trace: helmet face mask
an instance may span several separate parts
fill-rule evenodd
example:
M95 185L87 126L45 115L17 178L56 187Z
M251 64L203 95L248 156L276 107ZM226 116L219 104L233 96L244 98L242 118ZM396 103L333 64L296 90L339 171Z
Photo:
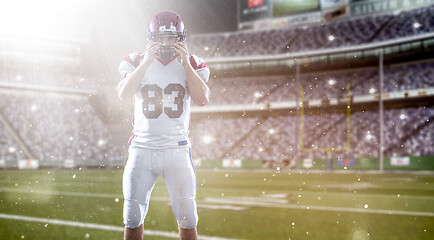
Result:
M154 53L159 57L166 61L173 59L176 55L175 49L174 45L178 42L186 40L184 24L182 19L179 15L174 12L170 11L164 11L156 14L152 17L149 23L148 28L148 40L152 42L157 42L162 44L160 48Z
M177 35L169 34L149 34L148 36L148 40L152 42L156 42L161 43L167 45L172 45L178 43L176 42L180 42L184 41L185 37L181 35L175 34Z
M168 61L174 58L176 55L175 47L172 45L163 45L154 53L163 60L166 61Z

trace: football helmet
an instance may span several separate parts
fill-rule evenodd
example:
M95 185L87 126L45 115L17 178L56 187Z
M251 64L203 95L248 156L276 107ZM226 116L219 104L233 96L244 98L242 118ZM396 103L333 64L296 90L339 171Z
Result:
M150 20L148 26L148 34L147 36L149 41L163 42L163 44L155 54L164 59L165 60L169 60L175 56L175 49L172 43L179 41L186 41L186 33L184 23L182 19L176 12L170 11L162 11L155 14Z

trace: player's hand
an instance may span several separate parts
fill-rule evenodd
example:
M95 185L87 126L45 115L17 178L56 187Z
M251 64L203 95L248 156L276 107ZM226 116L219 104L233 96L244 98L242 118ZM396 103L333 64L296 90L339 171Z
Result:
M148 42L147 44L147 48L145 54L143 63L148 63L153 60L154 60L155 56L155 54L160 47L161 45L161 43L155 42Z
M174 45L175 47L175 51L177 55L178 61L185 67L189 66L189 54L187 46L187 43L183 41L179 42L178 42Z

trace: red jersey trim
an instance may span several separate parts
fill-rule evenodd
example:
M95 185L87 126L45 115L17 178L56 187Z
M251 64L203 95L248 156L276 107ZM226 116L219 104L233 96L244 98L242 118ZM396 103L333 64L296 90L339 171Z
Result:
M198 67L198 69L204 68L208 68L207 64L208 63L205 62L201 63Z
M132 124L134 127L134 123L135 117L134 119L135 113L135 98L133 95L133 109L132 120Z
M144 58L144 54L137 54L137 56L134 60L134 62L128 55L125 59L125 61L126 61L132 65L136 68L140 65L141 60Z
M190 55L189 61L190 59L190 63L194 70L197 70L203 68L208 67L206 62L203 62L199 65L197 65L196 60L193 55L191 57Z
M130 138L128 142L129 146L130 145L132 141L135 136L134 133Z

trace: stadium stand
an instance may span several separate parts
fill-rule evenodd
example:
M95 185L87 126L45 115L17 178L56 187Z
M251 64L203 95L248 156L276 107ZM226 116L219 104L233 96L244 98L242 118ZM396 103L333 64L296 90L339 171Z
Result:
M59 68L43 66L34 65L31 69L27 69L18 73L18 71L3 71L0 74L2 83L3 82L19 85L32 85L54 87L60 87L74 89L95 89L94 82L84 77L83 78L84 74L75 74L70 68L64 67Z
M95 93L99 83L92 76L88 67L83 62L83 53L81 48L86 41L50 36L39 39L30 39L15 37L0 36L2 55L0 77L0 112L2 116L0 123L0 142L2 158L6 160L6 166L17 167L17 160L38 159L40 167L65 167L65 160L72 160L74 166L123 166L124 162L121 158L121 152L111 136L107 123L103 122L89 96ZM11 128L6 128L6 124Z
M378 31L381 31L382 27L387 24L390 18L387 14L382 16L371 16L360 19L352 19L333 22L328 22L323 25L318 25L307 27L303 32L290 46L289 51L303 51L316 49L340 47L352 45L357 45L371 42L375 37Z
M193 129L191 136L194 142L193 153L196 158L209 159L219 155L223 158L262 159L269 166L275 166L290 165L292 160L306 158L326 159L328 154L324 151L303 152L300 148L300 116L277 116L261 120L255 118L249 119L247 124L240 127L240 119L217 119L200 121ZM392 109L385 111L385 137L384 154L388 156L427 156L434 155L433 137L434 121L434 109L423 107L418 108ZM345 148L347 135L346 114L323 114L306 116L304 124L304 148ZM360 158L378 157L379 131L378 112L360 111L352 114L351 119L350 150L335 153L334 157ZM204 141L203 135L211 140ZM248 134L243 138L247 130Z
M50 96L20 94L2 94L1 97L0 109L7 120L30 148L34 156L41 161L40 166L52 166L63 167L64 160L75 160L75 164L87 166L109 165L119 160L120 156L119 151L112 141L107 128L98 116L86 97ZM10 139L7 145L14 146ZM1 133L7 136L6 130Z
M395 14L387 14L354 18L350 18L327 22L323 24L273 30L249 32L233 33L191 36L189 39L191 41L190 48L199 55L204 57L245 56L279 54L302 51L358 45L373 42L378 42L402 37L413 36L424 33L431 32L434 30L434 22L432 17L434 14L434 5L407 11L398 12Z
M205 119L193 124L192 129L196 129L191 132L190 136L193 145L198 145L194 149L193 155L196 157L211 159L220 159L225 156L228 151L247 134L250 134L251 130L257 125L258 121L256 118L239 118L235 119Z
M86 97L65 97L55 96L43 98L26 94L12 95L3 93L0 108L2 112L31 149L32 153L39 159L44 159L46 165L61 166L63 159L75 159L79 165L97 165L103 162L122 162L120 148L114 145L106 125L102 122ZM267 166L290 164L294 158L326 158L326 152L301 152L299 148L299 128L300 124L298 116L277 116L264 119L252 118L220 119L204 119L191 124L194 157L205 159L232 157L252 159L263 159ZM432 143L432 120L434 113L432 109L419 108L415 109L387 110L385 114L385 154L389 156L402 155L422 156L434 154ZM252 104L265 102L297 100L299 93L294 77L274 77L234 78L213 80L209 83L212 93L211 104L217 105L236 104ZM312 99L342 96L346 95L345 84L349 79L351 83L352 96L370 94L370 89L378 84L377 71L372 69L362 69L343 72L311 73L302 75L301 81L305 87L305 99ZM343 147L346 143L346 128L345 115L339 114L305 116L305 134L304 147ZM434 87L434 63L429 61L394 65L385 69L385 92ZM343 153L343 156L358 157L378 157L378 112L354 112L351 117L351 150ZM3 149L20 149L4 128L0 129ZM23 153L2 151L7 160L23 158ZM334 84L330 85L330 79L334 79Z
M390 39L410 36L425 33L432 32L434 29L434 22L433 18L434 10L434 5L430 5L430 6L407 11L400 12L395 14L393 18L388 25L383 31L379 32L378 36L375 39L375 41L381 41Z
M222 79L220 78L214 81L209 81L209 86L211 91L212 99L210 99L210 104L246 104L258 102L267 97L274 91L272 90L279 87L282 85L286 84L286 77L279 77L277 78L236 78Z
M268 77L260 77L248 78L244 77L211 79L209 82L212 97L209 103L213 105L234 104L245 104L263 102L274 102L295 100L299 99L299 88L293 75L292 76ZM305 95L305 99L321 99L346 96L346 83L350 82L350 87L352 96L374 94L378 93L378 70L374 69L352 69L350 70L334 72L333 71L314 73L308 73L301 75L300 84L304 86ZM434 87L434 61L426 61L428 62L408 63L386 67L384 71L384 92L390 92Z
M23 155L23 153L18 145L14 140L12 136L6 129L4 125L0 123L0 148L1 150L0 155L2 160L3 158L5 167L7 167L9 162L15 160L21 156Z

